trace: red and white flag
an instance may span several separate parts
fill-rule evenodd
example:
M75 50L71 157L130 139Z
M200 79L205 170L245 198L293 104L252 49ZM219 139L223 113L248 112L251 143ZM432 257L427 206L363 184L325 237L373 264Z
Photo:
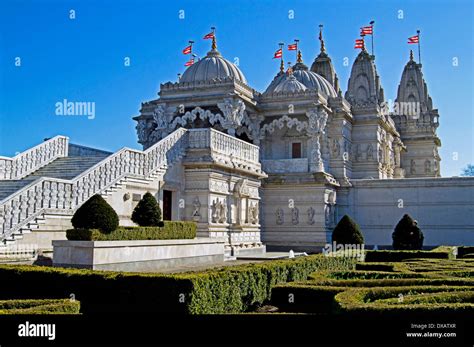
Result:
M373 35L373 27L371 24L370 26L366 26L361 28L361 30L360 35L362 36L369 35Z
M419 43L419 35L414 35L416 36L409 37L408 40L408 44L415 44Z
M365 47L364 39L357 39L355 40L355 44L354 48L357 49L364 49Z
M273 56L274 60L276 58L282 58L282 50L281 48L279 49L274 53L274 58Z
M214 32L211 32L209 33L202 38L204 39L213 39L214 37Z
M187 54L191 54L192 50L192 46L190 45L188 46L184 49L183 49L182 53L186 55Z
M190 66L194 64L194 58L191 59L187 62L186 62L184 66L186 66L186 67Z
M297 50L297 44L295 43L296 44L292 44L288 45L288 49L289 51L296 50Z

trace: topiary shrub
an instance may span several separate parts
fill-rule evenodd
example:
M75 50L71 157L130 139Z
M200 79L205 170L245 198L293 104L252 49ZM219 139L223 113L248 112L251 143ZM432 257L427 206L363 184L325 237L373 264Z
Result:
M119 223L119 219L117 214L113 208L99 195L94 195L81 206L75 213L71 220L73 227L77 229L98 229L105 233L109 233L118 228Z
M421 230L418 226L416 221L412 217L407 214L405 214L396 226L394 231L392 235L393 243L393 248L396 250L421 250L423 245L424 236Z
M151 193L147 192L142 198L137 205L134 210L131 217L132 221L140 226L158 226L162 225L161 218L161 210L159 204Z
M352 244L360 245L364 243L364 239L359 226L356 222L347 215L344 215L338 223L333 231L332 236L332 241L338 244L349 244L354 245Z

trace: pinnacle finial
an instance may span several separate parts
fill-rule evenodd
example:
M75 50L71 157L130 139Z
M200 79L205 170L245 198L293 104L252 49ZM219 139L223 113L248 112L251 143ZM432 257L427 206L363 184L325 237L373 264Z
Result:
M326 52L325 47L325 45L322 32L323 30L323 26L321 23L319 26L320 29L319 34L319 38L321 46L320 49L321 53L325 53Z
M291 66L291 62L286 63L288 64L287 74L290 76L293 75L293 70Z
M216 28L215 27L211 27L212 33L213 31L212 42L212 50L217 50L216 38L215 31Z
M284 61L285 60L281 59L280 70L281 73L284 73Z
M414 50L410 50L410 61L413 61L414 60L413 51Z
M301 51L299 50L298 49L297 59L297 63L301 63L303 62L302 57Z

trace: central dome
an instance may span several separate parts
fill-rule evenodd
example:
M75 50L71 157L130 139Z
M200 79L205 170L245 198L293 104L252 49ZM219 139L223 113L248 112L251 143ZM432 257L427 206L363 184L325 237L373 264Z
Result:
M185 70L180 80L180 84L182 82L187 83L209 81L216 79L232 78L241 82L247 84L246 78L237 66L225 59L217 50L213 49L207 53L206 57L198 61Z

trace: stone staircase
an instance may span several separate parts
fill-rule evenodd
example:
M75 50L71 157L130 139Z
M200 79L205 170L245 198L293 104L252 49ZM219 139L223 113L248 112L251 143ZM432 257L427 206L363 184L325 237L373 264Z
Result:
M180 128L145 151L124 148L110 155L103 152L96 155L82 155L68 156L67 149L58 150L57 141L52 139L50 145L55 147L49 150L54 153L55 157L43 155L46 150L38 151L43 157L39 159L29 156L26 161L21 155L11 159L0 156L0 240L0 262L4 254L14 254L14 246L20 244L24 246L29 243L19 241L27 238L32 231L64 231L75 210L94 194L110 195L127 182L151 182L166 170L169 165L178 160L186 153L186 129ZM31 249L31 255L37 254L37 250ZM25 246L20 251L25 253ZM39 146L46 147L45 142ZM64 146L64 141L60 144Z

